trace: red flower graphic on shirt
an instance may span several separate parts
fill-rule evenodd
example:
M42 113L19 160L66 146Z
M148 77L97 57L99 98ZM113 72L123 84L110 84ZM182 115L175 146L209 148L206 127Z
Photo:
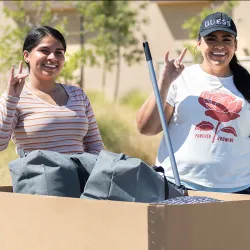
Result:
M239 117L241 115L237 114L241 111L242 107L242 100L237 100L235 96L231 95L228 93L219 92L211 93L209 91L205 91L203 92L202 92L198 100L201 105L205 107L208 110L205 112L206 116L209 116L214 119L220 122L227 122L231 120L233 120Z
M217 91L205 91L201 93L201 94L198 100L201 105L206 108L205 115L210 117L219 122L218 123L215 129L215 134L213 138L213 143L217 132L221 131L232 134L237 138L237 134L234 128L230 126L221 128L223 129L218 130L219 126L220 126L221 122L228 122L237 118L240 117L239 113L242 109L242 105L243 101L241 100L237 100L235 96L232 95L227 92ZM201 130L205 131L214 130L214 125L207 121L203 121L196 126L195 130Z

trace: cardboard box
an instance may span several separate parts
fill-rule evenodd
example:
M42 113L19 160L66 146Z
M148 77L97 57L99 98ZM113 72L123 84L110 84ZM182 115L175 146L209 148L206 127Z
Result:
M225 200L224 202L178 205L169 205L134 203L124 202L83 200L79 199L17 194L6 192L0 192L0 220L1 224L0 243L0 250L120 250L242 250L250 249L250 239L249 235L250 221L250 196L244 195L195 192L189 192L189 195L210 197ZM2 187L2 191L7 189Z

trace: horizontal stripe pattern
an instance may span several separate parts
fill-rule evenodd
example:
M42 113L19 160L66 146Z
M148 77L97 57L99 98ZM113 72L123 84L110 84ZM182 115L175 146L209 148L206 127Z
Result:
M4 93L0 98L0 151L6 148L11 137L16 146L18 152L22 150L27 153L37 149L44 150L49 150L67 154L88 152L94 154L98 154L104 147L95 117L89 100L83 90L77 87L68 85L62 85L69 96L69 100L65 106L58 106L47 103L35 95L25 87L22 92L20 98L10 97Z

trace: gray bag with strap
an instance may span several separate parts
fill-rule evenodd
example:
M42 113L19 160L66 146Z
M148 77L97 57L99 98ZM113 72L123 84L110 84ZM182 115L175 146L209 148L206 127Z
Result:
M71 197L79 198L82 192L89 175L93 167L96 162L97 156L88 153L68 155L51 151L39 150L35 150L24 156L9 163L9 167L12 180L13 192L18 193L32 194L56 196Z
M162 172L162 168L157 167L155 168L151 167L141 160L137 158L130 157L123 154L118 154L103 150L101 151L99 156L86 153L68 155L50 151L40 150L36 150L20 158L9 163L9 167L11 175L13 188L13 192L19 193L45 195L81 198L86 199L101 199L136 202L146 202L150 203L162 201L168 198L175 197L180 195L167 181L165 175L160 175L157 171Z
M161 172L162 168L158 168L154 169L138 158L129 157L124 154L118 154L103 150L100 153L96 163L88 179L81 198L86 199L100 199L122 201L155 203L171 197L182 196L179 192L167 182L165 175L159 175L158 170Z

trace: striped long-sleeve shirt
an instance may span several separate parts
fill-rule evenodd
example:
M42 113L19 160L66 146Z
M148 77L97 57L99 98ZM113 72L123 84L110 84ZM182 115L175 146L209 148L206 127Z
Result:
M27 153L37 149L54 151L67 154L87 152L94 154L98 154L103 148L103 144L96 120L90 103L87 96L80 88L74 86L62 85L69 96L66 106L58 106L50 104L37 97L24 86L20 98L8 96L5 92L0 98L0 151L6 148L11 137L16 146L17 154L22 150Z

